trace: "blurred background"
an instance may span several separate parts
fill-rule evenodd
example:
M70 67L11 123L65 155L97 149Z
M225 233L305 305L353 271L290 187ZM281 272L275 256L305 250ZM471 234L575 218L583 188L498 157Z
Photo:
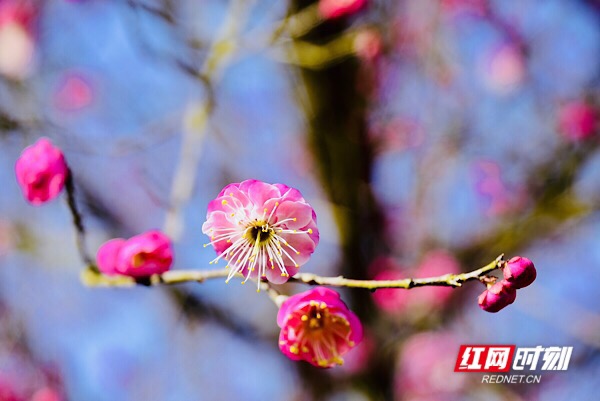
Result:
M600 242L600 124L600 2L593 0L372 0L368 1L312 0L70 0L36 1L0 0L0 401L129 400L451 400L594 400L600 390ZM360 317L366 329L365 341L347 355L344 367L325 370L288 360L278 349L275 304L251 287L219 281L165 288L102 289L85 287L78 278L85 265L76 249L74 229L64 197L39 208L26 204L15 182L14 163L23 148L45 135L63 149L75 179L76 195L84 217L87 247L91 255L109 238L131 236L152 228L162 228L175 240L175 269L206 269L214 254L201 231L207 204L226 184L251 178L298 187L317 212L322 242L302 271L359 278L424 277L479 268L500 254L529 256L539 269L536 283L519 292L516 303L497 314L483 313L476 304L483 285L471 282L460 289L419 288L408 291L342 291L343 298ZM573 345L574 352L567 372L543 373L541 385L480 385L481 374L453 373L459 344ZM280 289L289 295L307 288L289 283Z

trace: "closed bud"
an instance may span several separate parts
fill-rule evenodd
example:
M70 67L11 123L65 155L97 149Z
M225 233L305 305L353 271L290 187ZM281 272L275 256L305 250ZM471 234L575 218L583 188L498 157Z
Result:
M502 280L484 291L478 298L478 302L481 309L488 312L495 313L514 302L516 298L516 290L509 286L506 280Z
M531 284L536 278L537 274L533 262L529 259L517 256L510 259L503 270L504 278L508 286L515 289L523 288Z

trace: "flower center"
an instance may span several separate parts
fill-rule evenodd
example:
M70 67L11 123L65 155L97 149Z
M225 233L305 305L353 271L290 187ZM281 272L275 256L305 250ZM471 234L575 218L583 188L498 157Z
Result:
M308 318L306 318L308 329L311 331L324 329L323 328L329 318L329 313L327 309L320 311L316 305L311 305L308 315L304 315Z
M278 220L275 214L280 202L276 202L271 209L264 208L262 217L250 219L246 210L230 193L231 203L225 199L221 201L222 206L228 210L229 218L235 220L237 227L214 227L209 230L211 241L203 246L225 242L231 244L209 264L216 263L222 258L228 261L226 268L232 267L226 282L239 273L245 274L244 284L251 276L252 272L258 277L257 284L257 291L260 291L260 279L266 277L267 269L273 270L278 269L283 277L289 277L287 266L300 267L294 258L301 253L294 246L287 241L286 236L301 234L313 234L313 229L300 230L288 228L287 224L297 221L296 217L288 217Z
M45 174L41 174L36 177L36 178L31 184L31 185L34 189L39 190L46 188L48 185L48 176Z
M142 252L135 254L132 258L131 263L134 268L138 268L142 266L146 261L148 256L148 254L143 252Z
M270 226L267 222L260 220L255 220L249 224L244 235L245 238L253 245L257 244L259 246L263 245L271 240L275 233L274 228Z
M303 353L309 354L313 361L319 365L325 367L334 364L342 364L343 362L341 355L348 349L354 346L354 342L350 340L352 330L348 321L343 317L331 312L324 302L319 303L315 301L311 301L307 309L305 309L300 319L302 323L296 331L296 336L290 347L290 352L297 354Z

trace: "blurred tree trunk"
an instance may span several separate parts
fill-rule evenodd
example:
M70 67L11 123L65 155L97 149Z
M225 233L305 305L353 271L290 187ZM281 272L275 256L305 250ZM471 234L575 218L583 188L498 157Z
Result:
M384 225L382 212L373 194L370 183L374 154L367 132L366 115L367 100L358 86L366 79L361 76L361 68L355 57L348 58L319 69L298 67L297 71L301 79L302 88L299 88L300 103L304 106L306 115L308 144L312 153L319 180L330 201L336 206L334 212L339 229L343 256L338 272L352 278L368 278L367 267L374 257L383 252L386 246L383 240ZM377 358L377 351L371 362L372 367L357 384L377 398L392 398L391 381L393 371L392 358ZM368 326L377 319L377 312L372 303L370 293L366 291L350 291L347 300L352 308L359 316L364 325ZM335 21L327 21L297 40L319 45L338 36L347 28L347 23L343 19ZM304 0L293 0L291 14L315 2ZM324 375L321 371L311 375L314 379L325 380L316 374ZM317 391L314 397L318 398L325 395ZM320 391L331 391L330 385ZM313 368L304 368L305 374Z

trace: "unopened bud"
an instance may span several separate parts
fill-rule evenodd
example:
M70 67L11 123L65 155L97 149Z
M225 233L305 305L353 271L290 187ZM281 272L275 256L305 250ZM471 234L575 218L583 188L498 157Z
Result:
M504 278L508 286L515 289L523 288L531 284L536 278L537 274L533 262L529 259L517 256L510 259L503 270Z
M481 309L488 312L495 313L514 302L516 298L516 290L510 287L506 281L502 280L483 292L478 298L478 302Z

